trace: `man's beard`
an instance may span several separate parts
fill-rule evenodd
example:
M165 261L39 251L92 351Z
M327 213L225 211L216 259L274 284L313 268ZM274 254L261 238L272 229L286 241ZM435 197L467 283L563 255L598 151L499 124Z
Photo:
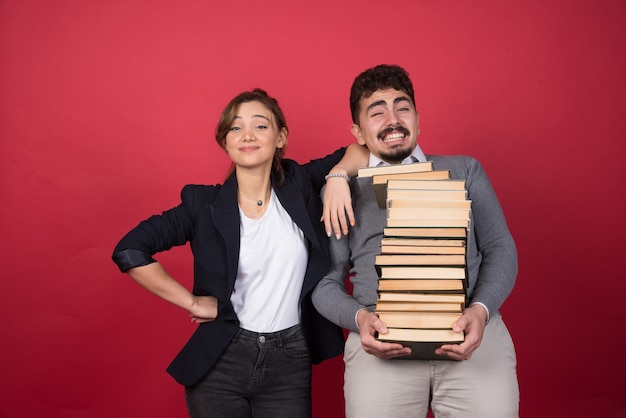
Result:
M412 149L403 147L401 148L393 149L387 152L380 152L380 159L391 164L398 164L402 162L405 158L409 157L412 153Z

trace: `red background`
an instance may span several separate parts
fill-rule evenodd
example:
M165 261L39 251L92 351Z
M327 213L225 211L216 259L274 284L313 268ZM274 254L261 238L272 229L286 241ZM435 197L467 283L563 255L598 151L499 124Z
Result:
M502 309L517 347L522 417L626 417L624 342L626 276L623 269L625 228L626 4L623 0L506 2L491 0L464 2L401 0L384 4L370 0L268 1L160 1L4 0L0 2L0 249L2 272L0 299L0 417L185 417L183 390L163 371L194 329L185 313L150 295L118 271L109 258L116 241L139 220L176 204L182 184L221 182L229 163L211 136L220 110L234 94L259 85L280 99L292 131L287 156L303 162L351 142L348 98L351 81L361 70L378 63L399 63L412 73L421 120L420 146L428 153L475 155L484 164L499 196L519 249L520 270L516 287ZM342 417L342 360L337 358L315 368L314 403L315 417ZM159 258L184 283L192 282L189 249L180 247Z

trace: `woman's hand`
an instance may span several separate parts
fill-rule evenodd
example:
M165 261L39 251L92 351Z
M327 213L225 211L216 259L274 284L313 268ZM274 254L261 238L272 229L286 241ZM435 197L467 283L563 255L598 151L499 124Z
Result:
M195 323L203 323L210 322L217 318L218 306L218 302L216 297L212 296L193 296L193 303L191 309L189 309L191 321Z
M355 221L351 199L351 194L348 180L352 177L356 176L360 167L366 167L369 161L369 151L366 147L353 142L347 148L344 156L339 163L330 172L327 178L325 191L323 197L323 213L322 220L324 223L326 234L330 237L333 232L338 240L342 234L347 235L349 226L355 226Z
M347 179L343 177L328 177L323 195L323 213L322 220L324 223L326 233L329 237L334 233L337 239L341 238L341 234L348 235L348 226L354 226L354 215L352 207L350 188Z

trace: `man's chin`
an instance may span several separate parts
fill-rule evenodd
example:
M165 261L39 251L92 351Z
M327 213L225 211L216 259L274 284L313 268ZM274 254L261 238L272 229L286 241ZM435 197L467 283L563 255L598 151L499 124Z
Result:
M396 152L380 153L380 159L388 163L393 164L399 164L405 159L411 155L412 150L397 150Z

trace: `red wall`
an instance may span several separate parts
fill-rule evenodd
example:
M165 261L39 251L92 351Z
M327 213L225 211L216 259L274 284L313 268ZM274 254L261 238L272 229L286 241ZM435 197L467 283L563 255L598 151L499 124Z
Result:
M291 128L288 156L302 162L351 142L348 97L351 81L361 70L378 63L398 63L411 71L422 124L421 146L426 152L472 154L481 160L492 179L519 248L520 270L516 287L502 310L517 347L522 417L626 417L624 343L626 277L623 266L626 111L626 3L622 0L505 2L493 0L462 2L399 0L386 12L378 1L256 2L158 1L4 0L0 1L0 257L2 269L0 300L0 417L36 417L185 416L182 389L163 371L193 330L186 314L150 295L118 271L109 258L116 241L142 218L176 204L182 184L220 182L229 162L211 138L220 109L239 91L260 85L281 100ZM315 369L314 395L315 417L342 417L342 361L338 357ZM191 283L190 255L185 247L159 258L183 282Z

